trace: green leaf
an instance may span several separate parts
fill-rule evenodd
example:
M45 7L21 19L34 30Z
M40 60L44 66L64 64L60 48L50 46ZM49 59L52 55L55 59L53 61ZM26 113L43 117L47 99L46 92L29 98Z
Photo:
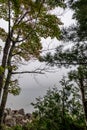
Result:
M1 65L0 67L0 73L1 75L4 71L4 69Z
M7 35L6 31L4 29L0 27L0 38L2 41L6 41Z
M20 86L19 88L18 80L12 80L11 82L10 80L8 92L14 95L15 96L20 94L21 90Z

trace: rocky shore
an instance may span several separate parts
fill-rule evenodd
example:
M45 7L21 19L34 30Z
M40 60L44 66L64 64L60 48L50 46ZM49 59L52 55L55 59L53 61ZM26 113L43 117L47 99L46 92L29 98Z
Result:
M24 109L16 110L11 110L10 108L6 108L4 112L4 124L11 127L17 125L22 125L22 126L28 123L28 122L32 122L32 114L30 113L26 113L25 114Z

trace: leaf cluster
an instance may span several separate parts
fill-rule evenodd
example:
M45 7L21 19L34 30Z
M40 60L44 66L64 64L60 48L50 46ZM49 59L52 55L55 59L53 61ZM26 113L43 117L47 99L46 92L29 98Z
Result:
M36 103L32 103L32 104L36 110L34 113L33 111L34 117L37 121L37 125L36 127L42 130L42 129L46 130L50 129L57 130L62 130L64 125L64 129L72 129L72 127L78 126L79 128L79 122L81 126L82 125L84 124L84 118L83 109L81 104L79 100L77 99L80 98L76 95L78 95L77 88L74 87L69 81L65 81L64 77L61 81L61 84L63 88L61 88L61 90L56 89L58 88L49 89L46 94L43 98L39 97L40 98L36 98Z
M51 53L47 53L46 56L44 56L40 57L40 61L44 61L48 63L46 64L53 66L55 65L61 67L61 65L67 67L74 65L84 65L84 67L87 63L87 54L86 56L87 45L86 43L82 44L78 43L79 44L74 44L76 45L72 46L71 50L69 47L69 49L65 49L65 51L63 46L60 46L56 48L56 52L52 55Z

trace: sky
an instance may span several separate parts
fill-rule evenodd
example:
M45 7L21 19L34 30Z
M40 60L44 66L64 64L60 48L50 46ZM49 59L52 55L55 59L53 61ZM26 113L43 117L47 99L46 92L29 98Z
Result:
M25 110L25 112L31 112L33 111L33 107L29 104L32 102L34 102L36 97L42 96L46 94L47 89L52 88L55 86L60 87L59 81L60 81L62 77L66 75L68 70L66 70L66 69L62 67L63 68L52 68L53 72L54 73L50 72L51 73L46 72L46 73L41 75L31 74L16 75L16 77L19 81L19 84L21 88L21 92L19 96L14 96L10 94L9 94L6 107L13 109L19 109L24 108ZM52 39L49 37L46 39L42 38L43 47L43 51L44 50L48 48L50 49L55 47L62 43L56 40L58 39L54 38L56 39ZM64 22L64 26L68 26L74 22L71 18L72 17L72 13L69 9L68 11L64 12L66 13L60 12L61 15L62 13L62 17L60 16L62 22ZM42 64L37 61L33 61L29 62L29 64L24 66L20 66L20 70L29 70L29 71L34 69L38 67L43 67L44 65L44 63L42 63ZM5 27L6 31L7 29L6 23L1 20L0 22L0 26L1 26ZM59 15L59 12L60 11L56 10L53 12Z

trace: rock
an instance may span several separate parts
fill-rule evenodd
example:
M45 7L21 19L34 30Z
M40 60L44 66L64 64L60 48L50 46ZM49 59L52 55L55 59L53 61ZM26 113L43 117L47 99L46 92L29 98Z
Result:
M17 114L13 116L16 120L20 120L24 118L24 116L20 114Z
M32 122L32 114L29 113L25 114L24 109L17 110L5 109L4 114L4 121L5 125L10 126L10 127L14 126L18 124L22 125L22 126L27 124L28 122Z
M24 116L28 119L31 119L32 118L32 114L28 113Z
M24 125L28 123L29 121L30 123L29 119L23 119L22 121Z
M10 126L11 127L16 125L16 121L15 118L11 117L13 116L7 115L5 119L5 125Z
M24 109L20 109L18 112L19 114L24 115L25 115Z
M18 114L18 110L12 110L12 114L14 115Z

